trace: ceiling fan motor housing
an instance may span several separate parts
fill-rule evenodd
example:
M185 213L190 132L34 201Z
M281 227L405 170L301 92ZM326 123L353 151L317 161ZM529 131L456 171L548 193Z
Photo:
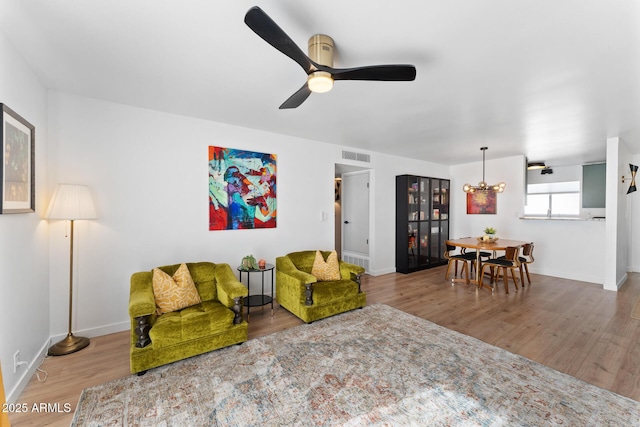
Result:
M309 39L308 44L308 55L310 59L319 64L324 66L333 67L334 42L332 38L323 34L316 34Z

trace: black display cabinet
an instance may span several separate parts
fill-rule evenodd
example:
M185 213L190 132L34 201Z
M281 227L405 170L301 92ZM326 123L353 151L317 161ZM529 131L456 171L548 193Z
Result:
M448 260L444 259L445 242L449 237L449 197L450 181L445 179L408 175L398 175L396 179L396 272L407 273L446 264Z

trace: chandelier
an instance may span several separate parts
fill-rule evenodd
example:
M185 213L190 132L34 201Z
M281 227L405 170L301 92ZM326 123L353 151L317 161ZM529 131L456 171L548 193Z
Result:
M482 147L480 148L483 153L483 171L482 180L477 186L473 186L467 183L463 187L463 191L467 193L485 192L492 191L498 193L502 193L507 185L503 182L493 185L488 185L485 180L485 153L488 148L486 147Z

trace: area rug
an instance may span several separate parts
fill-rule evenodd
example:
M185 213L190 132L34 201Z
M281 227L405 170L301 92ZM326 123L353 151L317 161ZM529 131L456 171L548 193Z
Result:
M630 316L632 318L640 320L640 298L639 298L632 309Z
M426 426L627 426L640 424L640 403L584 382L522 357L387 306L378 304L310 324L297 327L152 370L143 376L130 376L84 390L71 426Z

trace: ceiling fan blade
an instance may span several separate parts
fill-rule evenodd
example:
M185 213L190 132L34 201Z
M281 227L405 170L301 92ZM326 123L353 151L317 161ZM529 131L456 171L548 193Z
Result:
M246 13L244 21L255 33L275 48L299 64L305 71L308 75L314 68L312 62L308 57L292 40L264 11L257 6L254 6Z
M296 92L285 101L278 109L289 109L296 108L304 102L308 98L311 93L311 91L308 86L306 82L297 92Z
M416 68L412 65L396 64L394 65L382 65L358 67L345 69L332 69L328 67L318 66L319 70L330 72L335 80L358 80L381 81L411 81L415 80L416 74Z

